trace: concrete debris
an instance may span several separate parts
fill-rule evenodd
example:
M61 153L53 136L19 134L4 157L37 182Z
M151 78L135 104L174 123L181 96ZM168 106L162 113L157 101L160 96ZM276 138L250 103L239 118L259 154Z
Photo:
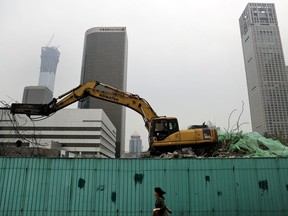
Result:
M197 156L193 150L191 149L193 148L184 148L180 150L176 150L172 152L166 152L159 155L150 155L150 153L148 152L142 152L141 158L163 158L167 159L176 158L194 158L199 157L201 156Z
M245 133L241 131L236 133L232 132L230 133L222 131L218 131L218 143L211 144L205 145L201 147L197 146L193 147L179 149L172 152L165 152L157 155L157 154L152 155L148 152L143 152L141 156L143 158L163 158L167 159L178 158L231 158L264 157L288 157L288 146L281 143L277 140L270 139L263 136L255 132Z

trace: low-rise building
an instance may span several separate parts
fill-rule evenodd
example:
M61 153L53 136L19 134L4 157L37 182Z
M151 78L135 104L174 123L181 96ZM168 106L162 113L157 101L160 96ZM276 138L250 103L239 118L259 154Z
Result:
M16 142L20 140L21 145L33 147L52 148L61 148L61 155L67 157L90 157L115 158L116 138L116 129L110 120L102 109L64 109L57 112L53 115L49 117L38 117L33 120L25 115L12 115L7 111L0 111L0 143L3 145L16 145Z

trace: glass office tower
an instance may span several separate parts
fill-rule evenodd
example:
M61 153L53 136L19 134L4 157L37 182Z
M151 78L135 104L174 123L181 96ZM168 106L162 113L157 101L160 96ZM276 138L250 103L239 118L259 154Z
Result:
M81 78L81 84L90 81L96 80L122 90L126 91L127 73L127 40L126 27L96 27L87 30L85 36L83 56ZM79 108L99 108L104 110L115 126L117 131L116 142L116 157L120 157L124 153L125 143L125 128L126 112L125 107L90 97L89 97L84 101L79 103Z
M248 91L252 124L252 130L263 134L267 133L271 135L282 135L286 138L288 138L288 82L283 51L281 41L278 23L274 4L258 3L249 3L242 14L239 20L244 58Z

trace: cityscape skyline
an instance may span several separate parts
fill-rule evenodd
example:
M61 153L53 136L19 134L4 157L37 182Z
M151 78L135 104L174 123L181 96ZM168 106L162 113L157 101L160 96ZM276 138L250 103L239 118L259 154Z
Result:
M242 100L245 107L240 119L243 131L251 132L251 124L243 56L239 26L239 17L249 1L241 0L231 3L224 0L199 2L181 1L147 1L137 4L129 0L122 2L111 0L103 2L88 1L84 4L80 2L73 2L67 11L67 5L53 0L49 1L26 2L2 0L0 10L0 43L1 47L0 54L1 59L0 66L1 73L5 75L5 79L1 79L0 92L0 100L10 104L16 101L20 102L23 94L23 90L25 86L37 85L39 70L39 47L45 45L53 32L57 35L52 42L59 45L61 50L61 60L58 65L54 93L56 97L78 86L82 60L84 31L94 26L126 26L129 33L129 45L127 83L127 91L137 94L149 102L158 115L174 116L178 118L181 130L193 124L201 124L209 120L215 125L224 129L228 128L229 113L236 109L230 119L231 128L237 120L241 110ZM287 62L288 38L288 15L286 11L288 2L280 0L266 1L262 3L275 3L283 48L285 61ZM143 139L144 150L148 148L147 130L140 115L128 109L126 115L126 135L132 134L136 129ZM126 136L126 148L128 150L129 136ZM102 8L96 14L94 8ZM81 16L74 16L79 13L81 7ZM75 104L70 108L78 106ZM224 8L229 5L229 9Z

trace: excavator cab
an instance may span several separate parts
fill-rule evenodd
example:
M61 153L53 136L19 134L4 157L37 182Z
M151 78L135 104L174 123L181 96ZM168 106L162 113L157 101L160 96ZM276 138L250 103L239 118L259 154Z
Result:
M156 136L156 140L159 141L163 140L169 136L170 135L178 131L179 131L179 127L178 122L176 118L172 118L160 117L161 118L156 118L151 121L151 126L150 128L149 139L152 140L154 136L155 138Z

